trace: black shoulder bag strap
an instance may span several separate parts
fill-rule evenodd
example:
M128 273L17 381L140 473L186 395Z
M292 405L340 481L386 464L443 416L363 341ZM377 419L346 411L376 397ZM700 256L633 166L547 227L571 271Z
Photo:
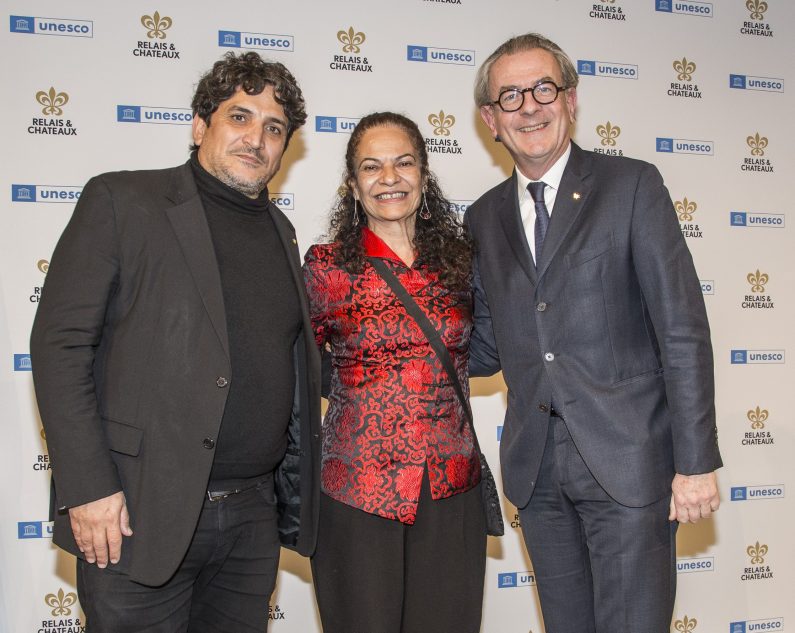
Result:
M450 355L440 336L439 332L430 321L427 316L412 298L404 287L382 259L374 257L367 258L378 273L391 288L406 310L423 332L447 373L460 401L471 429L476 450L480 453L480 449L474 428L472 412L469 403L464 394Z

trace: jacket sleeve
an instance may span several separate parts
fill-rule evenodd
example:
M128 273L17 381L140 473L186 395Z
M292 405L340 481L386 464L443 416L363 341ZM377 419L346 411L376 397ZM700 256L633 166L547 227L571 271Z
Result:
M118 289L120 264L113 199L106 184L98 176L87 183L73 214L54 251L33 326L30 346L35 390L52 464L58 507L71 507L104 497L121 490L120 480L110 454L100 418L96 381L95 352L106 333L106 313Z
M718 448L714 398L714 368L709 326L701 288L691 255L680 230L669 194L657 169L646 163L639 176L634 201L631 233L633 262L660 351L663 368L667 403L671 413L675 470L682 475L710 472L723 465Z

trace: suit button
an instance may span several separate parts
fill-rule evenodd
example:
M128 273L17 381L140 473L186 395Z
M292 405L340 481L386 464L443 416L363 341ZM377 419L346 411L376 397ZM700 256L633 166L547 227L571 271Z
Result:
M544 359L549 362L554 361L555 357L554 353L548 352L544 354Z
M220 388L224 388L228 385L228 381L225 377L221 376L219 377L218 377L216 381L216 385Z
M543 312L547 309L548 305L547 303L542 301L537 304L536 309L539 312Z
M543 403L539 403L538 405L538 409L543 412L545 412L545 413L549 411L549 407L547 404Z
M214 440L210 438L205 438L202 443L202 444L204 448L209 450L214 448L215 444Z

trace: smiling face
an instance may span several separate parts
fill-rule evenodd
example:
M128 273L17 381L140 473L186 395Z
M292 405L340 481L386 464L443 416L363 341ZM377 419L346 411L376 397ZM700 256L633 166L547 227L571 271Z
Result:
M256 198L277 172L284 152L288 126L284 110L275 100L272 86L267 86L260 94L250 95L238 88L230 98L222 103L212 115L209 125L198 116L193 119L193 142L199 146L198 155L199 163L211 174L227 185L249 197Z
M481 116L494 136L498 136L513 158L519 170L527 177L534 180L539 180L566 150L570 141L570 127L574 120L576 105L576 88L571 88L560 93L553 103L542 105L537 103L529 92L525 93L523 106L514 112L503 112L498 104L481 106ZM551 81L559 86L563 86L561 70L554 56L546 50L538 48L500 57L492 66L489 75L489 98L495 102L503 90L510 88L522 89L534 86L542 81Z
M407 133L397 126L385 125L371 128L364 132L354 155L354 180L350 183L355 199L361 203L367 216L368 227L376 233L390 223L405 223L412 227L420 204L423 186L419 156Z

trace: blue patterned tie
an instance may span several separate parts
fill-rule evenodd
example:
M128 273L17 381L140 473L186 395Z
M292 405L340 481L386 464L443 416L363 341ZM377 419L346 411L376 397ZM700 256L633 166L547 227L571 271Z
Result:
M535 248L536 268L539 262L545 235L549 226L550 216L544 200L544 190L547 184L540 182L530 182L527 187L530 194L534 201L536 216L534 228Z

